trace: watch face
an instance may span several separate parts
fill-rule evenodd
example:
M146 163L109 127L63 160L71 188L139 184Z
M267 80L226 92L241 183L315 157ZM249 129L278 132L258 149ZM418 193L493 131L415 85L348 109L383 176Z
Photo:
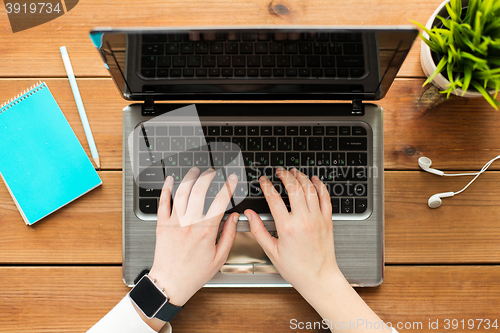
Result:
M135 303L143 312L148 318L152 318L160 308L163 305L167 302L167 298L154 284L147 276L144 276L130 292L130 297Z

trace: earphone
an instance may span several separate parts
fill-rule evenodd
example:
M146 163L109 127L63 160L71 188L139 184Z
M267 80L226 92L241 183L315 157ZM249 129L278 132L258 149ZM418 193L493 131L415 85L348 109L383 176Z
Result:
M442 203L442 198L451 197L461 193L467 189L477 178L481 174L486 171L493 162L500 159L500 155L486 163L480 171L475 173L446 174L442 171L437 169L431 168L432 162L429 158L425 157L420 157L418 161L419 166L425 171L436 175L443 176L475 176L464 188L457 192L448 192L438 193L431 196L428 201L428 206L431 208L438 208Z

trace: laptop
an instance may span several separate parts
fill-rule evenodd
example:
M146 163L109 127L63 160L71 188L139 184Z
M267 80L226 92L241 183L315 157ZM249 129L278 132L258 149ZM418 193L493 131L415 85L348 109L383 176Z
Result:
M273 219L258 182L259 176L268 175L289 209L287 192L274 172L277 167L295 167L310 176L317 175L327 186L331 198L336 258L343 275L353 286L378 286L384 279L383 108L369 102L383 98L387 93L417 34L417 30L407 26L372 27L297 26L274 26L270 27L116 29L99 27L91 32L91 37L123 98L135 102L123 109L123 281L132 287L153 263L158 202L165 176L172 175L177 185L192 165L203 169L213 167L217 173L207 193L205 209L221 188L228 174L236 172L239 181L223 220L232 212L252 208L260 215L270 233L278 237ZM238 223L236 239L226 262L206 287L281 287L290 286L279 274L251 234L243 213ZM181 101L200 101L193 105Z

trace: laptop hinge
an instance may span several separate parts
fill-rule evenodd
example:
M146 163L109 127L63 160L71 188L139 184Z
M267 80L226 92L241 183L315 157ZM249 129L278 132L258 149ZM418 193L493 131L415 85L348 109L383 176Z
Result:
M363 100L355 99L352 103L352 108L351 112L353 116L354 115L363 116L365 112L364 105L362 101Z
M143 103L142 114L143 116L147 116L154 115L155 111L154 104L154 99L150 98L146 98L144 104Z

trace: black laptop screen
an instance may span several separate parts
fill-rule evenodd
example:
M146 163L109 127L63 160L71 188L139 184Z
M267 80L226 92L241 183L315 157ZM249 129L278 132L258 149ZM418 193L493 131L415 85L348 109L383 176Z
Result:
M382 98L386 94L405 58L418 32L411 28L345 29L312 29L240 29L236 30L220 29L134 30L93 30L91 37L119 89L127 100L143 100L149 98L156 100L280 100L284 99L303 100L349 100L356 99L373 100Z

